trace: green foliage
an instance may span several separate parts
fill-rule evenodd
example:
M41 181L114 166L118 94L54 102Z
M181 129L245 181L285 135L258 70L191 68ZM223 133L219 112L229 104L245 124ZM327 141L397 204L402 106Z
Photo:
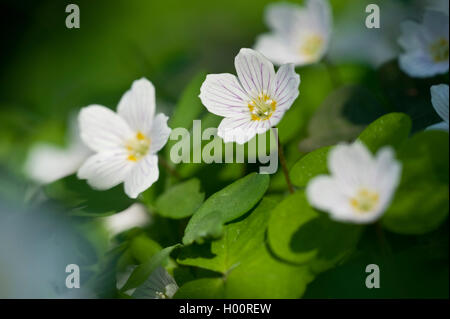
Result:
M327 158L328 154L332 147L328 146L326 147L320 148L309 153L296 162L292 168L289 173L291 179L294 185L300 187L306 187L307 183L314 177L318 175L325 174L328 172L327 163Z
M177 219L185 218L191 216L200 206L203 202L205 194L199 190L201 186L199 180L194 178L174 186L169 189L158 198L156 202L156 207L158 214L165 217Z
M244 217L224 226L223 235L220 239L203 245L195 245L184 247L177 261L182 264L201 267L221 273L222 277L218 278L204 279L189 282L180 288L177 297L182 298L189 295L189 298L299 298L313 277L307 266L295 266L284 263L273 257L266 246L265 237L265 230L270 217L272 208L276 206L277 200L269 197L263 199L257 207Z
M126 292L126 291L137 287L144 283L145 281L158 266L164 266L168 259L170 254L173 250L180 245L175 245L163 249L157 253L153 255L150 259L136 267L129 277L127 281L121 289L122 292Z
M393 202L383 218L383 223L389 230L404 234L422 234L433 230L439 226L447 216L449 211L449 190L448 186L449 170L448 166L449 160L449 136L447 132L431 131L427 131L416 134L401 146L398 152L398 158L403 164L402 178Z
M292 263L303 264L308 263L314 271L319 272L331 267L351 252L358 240L362 227L349 224L335 222L329 219L324 213L320 213L310 207L303 191L298 191L287 197L279 204L274 209L269 223L268 232L268 238L270 246L276 255L283 259Z
M187 225L183 239L183 244L187 245L196 241L201 243L205 237L218 237L222 234L223 228L223 224L232 220L244 214L254 206L262 197L268 188L269 182L269 176L260 174L252 173L240 179L208 198L192 217Z

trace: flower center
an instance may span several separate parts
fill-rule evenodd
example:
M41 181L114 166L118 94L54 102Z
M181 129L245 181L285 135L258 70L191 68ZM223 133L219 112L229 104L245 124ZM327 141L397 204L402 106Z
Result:
M363 188L358 191L356 195L350 199L350 203L353 208L360 213L367 213L371 211L378 205L379 199L379 194L376 192L371 191L364 188Z
M434 62L443 62L449 59L449 42L446 38L441 38L436 41L430 45L429 50L431 55Z
M316 34L312 34L307 37L303 42L300 48L300 54L307 57L309 59L307 60L312 60L316 59L321 50L322 49L324 40L321 36Z
M254 99L249 102L248 105L251 115L251 119L254 121L266 120L270 118L275 110L277 104L275 100L271 99L268 95L264 93L260 93L257 98Z
M169 284L165 286L164 292L157 291L156 294L158 299L163 299L172 298L178 289L177 285L173 284Z
M148 152L150 147L150 139L140 132L137 132L135 137L129 140L126 144L126 148L128 151L128 155L127 159L130 161L136 162L137 161L144 157Z

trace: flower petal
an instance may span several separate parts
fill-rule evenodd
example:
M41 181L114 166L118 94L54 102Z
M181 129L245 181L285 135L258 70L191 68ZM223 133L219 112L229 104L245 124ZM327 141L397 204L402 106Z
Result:
M356 141L351 144L339 144L332 149L328 157L328 166L329 170L341 187L341 191L349 196L354 194L356 189L363 185L371 184L373 179L373 174L374 160L371 153L363 143L359 141Z
M331 213L334 209L343 205L345 198L341 192L339 186L333 178L329 176L323 175L319 175L311 180L308 184L306 189L306 193L308 201L310 205L320 210L326 211Z
M127 156L125 149L121 150L104 152L96 154L88 158L78 171L77 175L79 179L87 179L88 184L93 188L103 190L111 188L123 182L128 173L133 166L134 163L126 160Z
M254 50L243 48L235 58L235 66L239 80L245 90L250 97L255 98L260 94L272 92L272 88L275 80L275 73L273 65L269 60L260 53Z
M436 85L432 86L430 90L431 92L431 98L432 104L434 108L441 118L448 124L449 122L449 86L445 84L439 84L441 85Z
M168 118L165 114L159 113L161 114L156 115L153 121L152 126L150 132L150 138L151 142L150 147L150 153L155 154L160 150L161 150L166 143L172 130L167 125Z
M384 147L378 151L376 155L375 174L375 183L377 186L378 190L382 196L380 196L381 208L384 211L388 204L390 203L396 189L401 179L401 175L402 167L400 162L395 159L395 153L392 147Z
M93 150L98 152L112 150L123 145L124 141L132 136L133 133L127 123L117 114L111 110L101 105L92 105L82 109L79 114L78 121L79 119L80 134L81 138L86 145Z
M263 125L267 125L269 124L259 123L261 121L253 121L248 117L238 119L224 118L221 122L218 128L218 136L222 138L225 143L231 142L235 142L239 144L243 144L247 142L253 138L257 134L264 132L269 128L263 127Z
M401 55L399 59L399 65L402 70L407 74L412 77L423 78L427 77L431 77L438 74L446 73L449 69L449 65L448 61L439 63L435 63L431 61L430 57L419 51L418 52L408 53Z
M425 129L427 130L440 130L449 132L449 125L448 123L443 121L443 122L438 123L431 125L430 126Z
M426 10L424 15L423 24L426 29L429 33L434 38L440 37L449 38L449 17L445 13L434 10Z
M150 154L138 161L129 173L125 180L125 193L131 198L137 198L137 196L151 186L155 182L158 180L159 176L158 161L158 156Z
M294 30L292 30L296 24L301 18L302 7L296 4L288 3L274 3L268 5L265 12L265 17L266 23L271 29L277 33L284 34L289 34Z
M201 87L199 96L203 104L208 110L210 112L223 117L240 117L244 113L249 115L248 103L250 98L244 90L236 77L231 74L209 74L206 78Z
M276 74L274 90L274 98L277 103L277 109L284 112L289 109L299 94L300 76L295 72L295 68L293 64L285 64L280 67Z
M126 92L122 97L119 103L117 111L120 116L124 118L131 128L135 131L139 131L146 135L149 133L155 112L155 90L153 84L145 78L142 78L133 82L131 89Z
M269 60L278 65L281 65L287 63L301 64L303 61L300 55L296 53L288 43L289 40L284 38L277 34L263 34L257 38L254 48L268 58Z

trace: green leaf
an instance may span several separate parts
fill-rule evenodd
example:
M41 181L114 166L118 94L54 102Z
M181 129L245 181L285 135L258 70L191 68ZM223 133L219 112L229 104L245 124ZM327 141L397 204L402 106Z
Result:
M145 281L157 267L162 265L167 262L170 254L175 248L179 247L179 244L178 244L163 249L157 253L151 258L147 261L145 263L141 264L135 268L125 284L121 289L122 292L135 288L145 282Z
M143 263L147 261L157 253L162 250L162 247L155 241L149 238L145 235L140 235L131 239L129 249L131 254L139 263Z
M200 206L204 200L205 194L199 190L201 187L199 179L194 178L184 182L173 186L159 197L156 202L157 213L164 217L178 219L185 218L191 216Z
M48 185L43 189L49 198L60 201L66 208L71 210L71 215L76 216L98 217L111 215L124 210L135 202L124 193L123 185L119 185L111 189L103 191L98 191L91 188L85 180L80 180L75 175L71 175Z
M449 171L449 136L447 132L433 131L427 131L416 134L398 150L398 158L403 164L401 181L396 193L392 204L383 217L383 225L391 231L403 234L422 234L435 229L445 220L449 211L449 189L448 185Z
M287 197L276 207L273 210L268 229L268 238L270 246L275 254L281 258L290 262L301 264L309 262L315 271L322 271L334 265L352 251L359 238L362 227L350 224L335 222L330 219L323 213L318 212L309 206L304 191L299 191Z
M360 134L359 139L374 153L383 146L390 145L397 148L407 139L410 133L412 124L410 117L403 113L390 113L381 117L372 123Z
M294 185L298 187L306 187L309 181L314 177L318 175L328 173L327 162L327 158L328 154L332 147L328 146L313 151L307 154L297 161L294 165L290 171L290 177Z
M262 174L251 173L224 188L207 199L203 204L191 218L186 228L182 243L186 245L196 242L201 243L205 237L219 237L222 232L223 224L241 216L251 209L262 197L268 188L270 179L268 175Z
M298 298L304 293L306 285L314 278L308 265L300 266L287 264L274 258L267 248L265 238L265 231L270 217L271 211L278 201L270 197L265 197L258 206L243 218L224 226L223 236L219 239L203 245L194 245L183 248L177 261L182 264L196 266L222 273L222 278L202 279L189 282L183 286L176 297L181 298L189 294L189 298ZM203 289L207 284L212 287Z
M357 137L367 125L380 116L385 112L371 92L364 88L355 86L349 86L340 88L329 95L319 108L311 119L308 124L308 138L304 140L300 143L300 150L309 152L318 148L335 144L342 141L351 141Z

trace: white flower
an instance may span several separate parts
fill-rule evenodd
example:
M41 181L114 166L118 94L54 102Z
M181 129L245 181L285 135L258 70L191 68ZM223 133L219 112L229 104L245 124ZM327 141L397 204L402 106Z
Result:
M159 114L154 117L155 109L155 94L153 84L146 79L142 78L133 82L131 89L124 94L119 103L116 113L106 107L98 105L91 105L82 109L79 116L79 121L81 137L85 144L97 153L90 157L78 171L78 178L87 179L88 183L94 188L103 190L111 188L123 182L126 195L134 199L142 192L151 186L159 177L157 152L166 144L171 131L167 124L168 117L163 114Z
M317 62L323 57L327 50L331 36L332 26L332 16L330 6L327 0L307 0L305 7L289 3L280 3L272 4L268 6L265 14L266 24L272 29L272 33L260 35L255 43L255 49L263 54L276 64L294 63L296 65L303 65Z
M441 84L439 85L435 85L430 88L431 94L431 98L432 104L435 110L438 114L444 121L430 126L426 129L433 129L440 130L449 131L449 86L445 84Z
M110 216L104 217L103 220L106 228L112 237L120 233L135 227L142 227L150 223L150 216L143 204L135 203L126 209L120 212Z
M307 186L306 192L309 203L318 209L328 212L331 218L335 220L356 223L369 223L374 221L382 215L390 204L401 177L401 164L395 160L393 148L385 147L379 150L375 157L370 152L362 142L357 141L352 144L340 144L333 148L328 157L328 166L331 176L321 175L312 179Z
M47 143L38 143L32 147L28 155L24 168L25 174L35 181L42 184L48 184L75 173L80 167L86 159L92 152L86 147L79 137L78 127L75 123L71 123L68 136L68 148L63 148Z
M294 66L290 64L282 65L276 74L272 63L260 53L250 49L241 49L235 60L235 66L238 77L231 74L211 74L207 76L201 87L199 97L210 113L225 117L221 122L218 129L218 135L226 142L234 141L240 144L247 142L257 134L263 133L278 123L297 97L299 93L298 88L301 79L295 72Z
M400 55L399 62L400 68L406 73L411 76L420 78L429 77L448 72L449 68L449 17L445 13L431 10L426 10L422 25L412 21L406 21L401 24L402 34L399 40L400 46L405 50L404 54Z

